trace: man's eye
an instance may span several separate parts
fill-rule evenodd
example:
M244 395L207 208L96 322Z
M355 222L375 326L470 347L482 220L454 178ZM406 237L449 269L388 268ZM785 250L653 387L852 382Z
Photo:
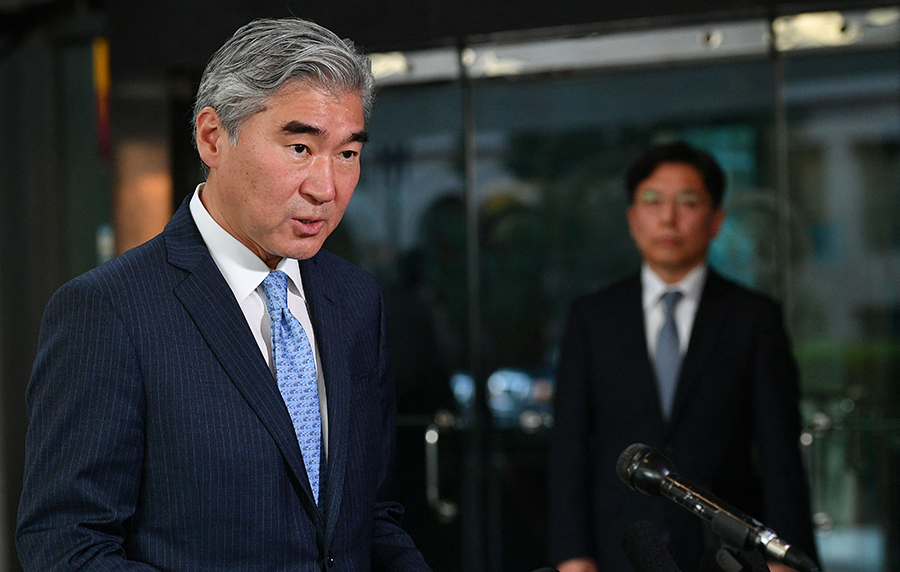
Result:
M694 193L681 193L676 196L676 202L681 205L689 207L696 207L701 205L702 201L701 197Z
M307 151L308 148L305 145L301 144L295 144L290 146L293 151L298 154L301 154Z
M348 150L340 153L340 156L344 159L348 159L346 160L352 159L357 155L357 151Z

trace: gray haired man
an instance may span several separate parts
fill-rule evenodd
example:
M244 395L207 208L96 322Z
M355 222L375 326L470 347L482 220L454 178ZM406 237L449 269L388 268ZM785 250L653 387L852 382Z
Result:
M320 248L342 218L356 185L373 85L369 61L332 33L305 20L257 20L240 29L211 59L202 78L195 108L195 143L209 174L157 238L64 285L48 304L27 400L30 417L25 478L16 542L24 570L217 571L426 571L430 570L399 523L403 508L383 497L393 448L395 411L381 290L371 276Z

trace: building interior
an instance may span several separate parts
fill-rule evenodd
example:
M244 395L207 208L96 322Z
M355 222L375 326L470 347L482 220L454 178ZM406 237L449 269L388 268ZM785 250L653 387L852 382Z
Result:
M256 17L298 16L313 19L370 53L378 87L358 188L342 223L324 246L376 275L387 295L398 403L397 495L407 507L406 526L435 571L522 572L547 565L547 447L553 423L554 367L567 309L574 299L636 269L641 262L626 229L622 171L641 148L678 138L711 152L727 171L726 222L710 251L710 265L723 275L780 300L801 374L802 448L810 479L818 548L825 572L884 572L900 570L900 224L900 3L851 1L699 0L626 3L348 0L342 3L199 1L0 0L0 572L20 571L13 541L28 419L24 401L43 309L59 285L157 234L204 176L191 140L191 103L206 60L238 26Z

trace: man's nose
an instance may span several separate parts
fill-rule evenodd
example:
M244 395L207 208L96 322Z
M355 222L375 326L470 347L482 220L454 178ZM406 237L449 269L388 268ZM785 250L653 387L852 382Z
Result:
M307 177L303 182L301 186L301 192L312 198L319 204L329 202L335 198L335 188L334 169L331 161L329 157L316 157L314 160Z
M678 204L676 200L664 200L660 206L660 217L664 222L671 223L675 221L677 217Z

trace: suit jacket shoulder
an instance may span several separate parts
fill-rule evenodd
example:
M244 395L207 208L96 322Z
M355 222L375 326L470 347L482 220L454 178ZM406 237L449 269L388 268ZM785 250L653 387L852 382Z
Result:
M351 303L361 295L376 299L381 295L381 288L374 276L368 272L340 257L322 248L314 257L300 262L302 277L305 289L308 282L317 287L326 288L322 293L332 299Z
M635 312L641 312L641 288L640 275L635 273L593 292L575 299L572 304L570 311L570 322L576 315L593 320L616 321L620 319L634 318Z
M744 308L760 311L780 311L781 304L773 298L761 292L750 289L722 276L711 268L708 273L702 297L729 301Z

